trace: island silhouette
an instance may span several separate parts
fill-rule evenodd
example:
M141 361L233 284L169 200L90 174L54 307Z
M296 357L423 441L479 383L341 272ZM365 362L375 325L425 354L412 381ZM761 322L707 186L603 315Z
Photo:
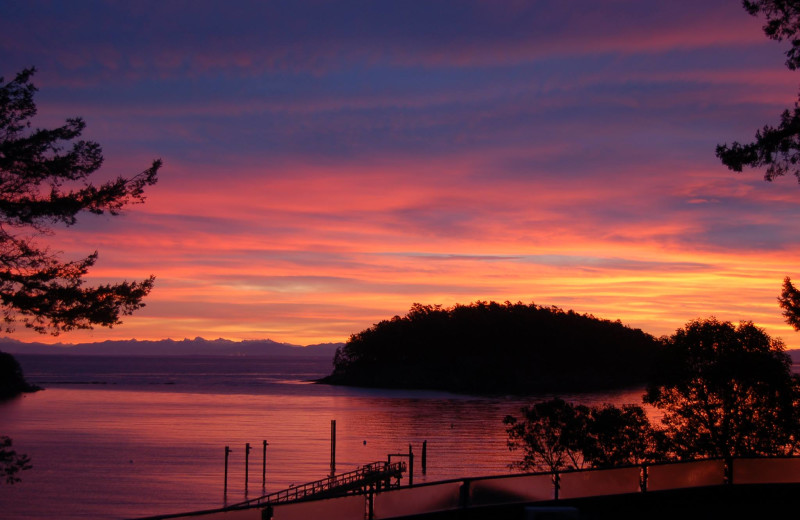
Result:
M571 391L578 392L629 387L647 383L662 345L654 336L620 323L550 306L507 302L503 303L478 301L467 305L444 306L415 304L405 316L382 321L365 330L352 335L346 344L336 350L333 373L319 381L328 384L370 387L442 390L464 393L495 394L522 394Z

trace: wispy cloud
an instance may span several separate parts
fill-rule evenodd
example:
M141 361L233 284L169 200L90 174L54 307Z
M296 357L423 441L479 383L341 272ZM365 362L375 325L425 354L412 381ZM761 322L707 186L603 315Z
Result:
M378 320L405 313L413 302L449 304L491 299L555 304L629 323L656 334L667 334L692 318L714 314L723 319L752 319L799 345L782 321L775 302L783 276L796 274L800 189L789 178L767 185L758 172L732 175L713 157L716 143L746 139L796 99L798 76L784 68L781 46L764 38L758 21L730 0L707 2L525 2L212 2L68 3L36 1L0 5L0 50L6 79L24 66L37 65L39 126L51 126L78 114L88 121L86 137L102 142L107 159L103 175L133 174L160 156L167 166L145 205L130 208L122 218L86 218L77 226L47 238L70 258L100 250L93 282L159 276L147 307L115 329L95 331L77 339L188 337L269 338L297 343L341 340Z

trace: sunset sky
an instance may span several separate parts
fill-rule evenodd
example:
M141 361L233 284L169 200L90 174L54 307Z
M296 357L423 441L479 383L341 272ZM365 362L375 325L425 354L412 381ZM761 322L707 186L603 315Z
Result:
M406 313L413 303L452 305L480 300L536 302L618 320L656 335L669 334L692 319L714 315L723 320L751 320L800 349L800 335L784 324L776 301L784 276L800 277L800 186L793 177L766 183L761 172L730 173L713 155L717 143L747 140L797 100L800 74L784 67L785 44L769 41L738 0L414 1L78 1L6 0L0 4L0 74L7 82L24 67L37 66L38 127L52 126L81 115L89 125L83 137L101 142L107 160L97 178L136 174L160 157L165 165L145 204L131 207L120 217L90 217L47 239L69 259L100 251L91 283L158 277L146 307L117 327L48 337L17 330L16 339L65 342L193 337L273 340L301 344L341 340L377 321Z

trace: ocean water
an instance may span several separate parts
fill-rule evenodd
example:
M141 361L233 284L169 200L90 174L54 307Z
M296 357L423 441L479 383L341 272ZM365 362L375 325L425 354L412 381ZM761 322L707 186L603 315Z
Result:
M16 450L32 457L34 468L21 474L23 481L12 486L0 484L0 517L7 519L39 519L130 518L218 507L325 477L330 471L331 420L336 420L336 472L344 472L412 448L416 456L414 482L508 473L516 454L508 451L502 419L531 401L515 397L476 397L441 392L362 389L313 384L313 380L330 373L330 358L34 356L18 355L28 380L47 389L0 405L0 435L12 436ZM615 392L561 397L590 404L641 402L642 388ZM228 469L228 493L224 495L224 446L231 448ZM421 447L427 440L427 473L421 474ZM245 489L245 445L250 442L248 485ZM266 453L266 475L263 481L264 439L268 442Z

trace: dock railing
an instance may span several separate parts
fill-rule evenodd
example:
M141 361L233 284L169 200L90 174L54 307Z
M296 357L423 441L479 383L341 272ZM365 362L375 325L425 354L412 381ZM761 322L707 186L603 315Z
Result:
M556 503L561 500L606 496L633 495L643 493L720 486L762 484L800 484L800 457L771 457L766 458L705 459L690 461L653 463L604 469L570 470L553 473L547 472L456 479L404 487L375 495L367 519L385 519L452 510L478 508L511 504ZM288 517L276 514L274 520L281 520Z
M278 504L334 495L340 496L361 491L372 486L380 490L392 487L391 480L395 478L395 486L399 486L399 479L406 470L405 462L392 462L378 461L363 466L351 471L278 491L228 506L232 508L244 508L270 504Z
M573 470L552 473L546 472L462 478L407 486L383 486L387 479L398 478L405 469L404 463L375 462L353 471L277 492L219 509L147 518L151 520L205 516L210 520L244 520L251 519L294 520L320 517L332 520L381 520L448 511L518 504L555 503L564 500L594 497L631 495L684 489L773 484L800 484L800 457L770 457L762 458L707 459L690 461L655 463L605 469Z

